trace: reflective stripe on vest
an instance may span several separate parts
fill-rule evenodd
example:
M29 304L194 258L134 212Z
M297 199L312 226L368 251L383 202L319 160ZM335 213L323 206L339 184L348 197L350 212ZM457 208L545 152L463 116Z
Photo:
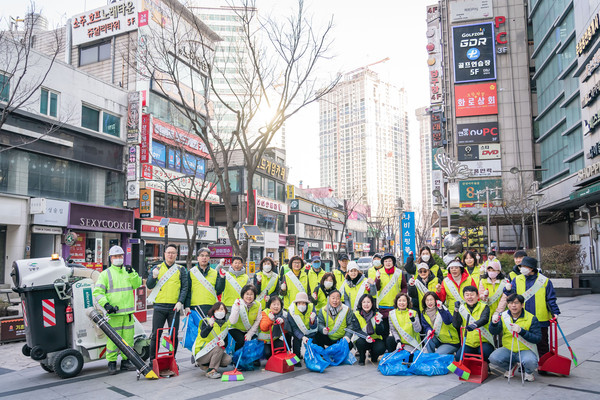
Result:
M190 271L191 275L196 278L196 279L209 293L213 298L211 299L207 299L201 304L203 305L214 304L217 300L217 295L214 287L200 271L196 265ZM194 306L199 304L190 304Z
M303 292L306 293L306 290L300 281L295 275L293 272L294 271L290 271L284 275L286 276L286 277L290 279L290 280L299 292Z
M270 290L274 287L275 287L278 277L278 275L277 274L273 274L273 275L269 280L265 289L258 294L257 300L258 302L262 302L267 295L270 294ZM263 272L263 280L265 275Z
M231 307L236 299L240 297L240 293L243 285L244 285L248 282L249 278L247 274L242 274L237 278L228 272L227 272L225 276L226 282L225 288L222 294L221 300L227 307ZM238 280L239 279L244 283L241 286Z
M390 320L391 320L394 327L401 337L405 342L407 344L411 345L411 346L420 350L421 348L418 341L401 327L398 318L398 314L399 310L393 310L389 315ZM409 311L406 310L407 316ZM411 325L412 328L412 322Z
M170 267L166 273L162 276L156 286L152 290L150 294L147 299L150 302L154 303L157 296L162 288L166 283L170 279L178 272L180 265L175 264ZM163 263L160 268L162 269L162 265L167 265Z
M290 306L289 313L293 320L296 324L298 328L305 336L315 333L317 330L317 328L310 329L310 324L306 324L300 315L296 314L297 309L295 303L292 303L292 306ZM313 312L314 308L313 304L309 303L306 313L302 316L306 317L308 323L310 320L310 314Z
M366 320L360 313L359 311L354 311L355 318L356 318L359 323L360 326L362 331L367 335L368 335L366 328L367 321ZM373 316L370 321L373 327L374 331L374 333L370 336L374 339L382 339L382 336L375 333L376 328L376 324Z
M240 305L239 310L239 316L238 323L234 324L234 328L239 326L239 321L240 319L247 333L251 329L253 324L259 316L261 311L261 307L259 303L254 302L250 308L250 314L245 304ZM250 317L254 316L254 321L250 321Z
M345 331L346 325L346 317L349 310L349 307L343 304L342 305L342 310L336 315L333 326L330 330L328 334L333 340L337 340L345 335ZM328 311L329 305L321 310L323 311L326 321L328 318ZM341 336L339 334L341 330Z
M470 320L474 322L479 319L485 307L484 303L478 302L472 313L468 310L464 303L458 310L466 326L467 324L468 316L470 316ZM479 327L481 334L483 338L482 343L486 341L490 344L495 347L493 337L486 326L489 324L489 320L486 325ZM473 345L475 341L474 337L479 335L473 331L471 332L467 332L467 344L471 347L479 347L479 340L477 340L477 344Z
M207 342L207 340L210 336L210 333L206 338L202 338L200 334L200 328L197 337L192 348L197 351L194 357L196 361L203 356L207 354L216 347L220 339L224 341L227 336L230 324L227 320L221 327L216 323L214 323L212 329L211 333L214 337L213 339ZM198 345L200 348L196 350Z
M526 283L526 277L523 275L519 275L515 280L517 286L515 291L519 294L522 294L525 299L525 305L533 296L535 301L535 315L540 322L546 322L551 318L551 314L546 303L546 290L538 290L547 286L548 278L542 274L538 274L536 281L527 291L525 291Z
M384 299L390 292L397 283L400 278L401 278L402 274L402 272L397 268L395 268L395 271L387 285L383 288L378 296L377 303L379 306L380 301Z
M519 318L516 322L512 322L512 318L510 314L509 310L502 313L502 318L504 326L502 337L502 342L504 347L508 349L508 340L511 340L512 345L512 333L508 328L511 324L517 323L522 329L529 330L532 320L533 315L524 310L524 318ZM526 349L512 349L514 353L514 351L525 350L529 350L533 352L539 361L539 354L536 345L524 339L521 335L517 334L517 340L522 344L528 348ZM519 320L521 320L521 324L518 324ZM511 339L508 339L509 336Z

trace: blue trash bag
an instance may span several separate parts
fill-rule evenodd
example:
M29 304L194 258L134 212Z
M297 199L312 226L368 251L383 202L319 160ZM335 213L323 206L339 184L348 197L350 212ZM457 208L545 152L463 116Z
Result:
M225 351L228 355L232 356L235 350L235 341L231 335L232 334L228 334L227 339L227 344L225 350Z
M431 376L444 375L450 372L447 367L454 361L454 355L450 354L422 353L419 358L419 351L415 351L414 358L415 361L410 367L408 371L415 375Z
M386 354L382 357L380 361L378 366L378 370L384 375L389 376L404 376L413 375L409 371L409 366L402 363L408 361L410 354L407 350L402 350Z
M342 365L354 365L357 361L357 360L353 353L349 351L347 356L345 360L342 363Z
M238 368L240 370L251 371L255 369L254 364L253 366L254 361L259 360L263 357L264 353L264 342L255 339L245 342L243 347L234 352L232 358L235 365L240 357Z
M202 319L199 314L196 310L192 310L190 314L186 317L187 319L187 329L186 329L183 341L183 346L187 349L193 352L193 346L198 335L199 327L202 321Z
M346 340L341 339L334 344L330 346L323 350L321 354L323 355L324 359L329 361L330 365L335 366L340 365L345 362L348 357L349 353L349 346Z
M330 365L329 361L325 360L322 355L323 348L314 344L312 339L309 339L305 346L305 350L304 359L307 369L311 371L316 372L323 373L328 366Z

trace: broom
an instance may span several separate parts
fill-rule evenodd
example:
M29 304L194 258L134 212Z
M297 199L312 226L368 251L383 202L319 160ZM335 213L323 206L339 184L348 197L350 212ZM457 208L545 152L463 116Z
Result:
M573 350L569 344L565 335L562 329L558 323L557 319L555 317L555 321L558 328L563 338L565 343L569 350L575 367L578 365L576 356Z
M243 350L242 346L239 357L236 363L234 370L230 371L224 372L221 378L221 382L226 382L243 381L244 377L241 371L238 370L238 368L240 361L242 357Z
M464 380L467 380L470 376L470 369L463 364L464 352L466 341L466 328L463 335L463 341L461 353L461 357L459 362L455 361L448 366L448 370ZM469 318L467 318L467 322L466 326L468 326Z
M161 345L165 348L170 352L174 350L173 339L172 335L173 333L175 318L177 317L177 313L178 312L174 313L174 317L169 331L169 336L163 336L161 339Z

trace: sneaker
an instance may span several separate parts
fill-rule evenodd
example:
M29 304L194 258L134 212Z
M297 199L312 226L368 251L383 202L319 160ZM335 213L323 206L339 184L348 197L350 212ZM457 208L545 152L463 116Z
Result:
M222 375L216 369L212 369L206 373L206 376L211 379L216 379L221 378Z
M519 363L515 363L512 368L511 370L507 370L504 374L504 377L507 378L511 377L510 378L514 377L515 373L515 372L518 368L519 367Z
M110 361L108 364L108 371L109 375L113 375L117 374L116 361Z
M535 379L533 374L530 374L525 372L524 375L524 381L531 382L533 382Z
M132 371L136 371L137 369L130 360L123 360L121 361L120 370Z

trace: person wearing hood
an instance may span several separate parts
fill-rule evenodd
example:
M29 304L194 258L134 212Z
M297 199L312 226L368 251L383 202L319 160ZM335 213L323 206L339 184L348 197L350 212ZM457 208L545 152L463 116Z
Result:
M358 307L354 312L354 319L352 320L351 329L354 332L361 333L354 343L358 353L358 365L365 365L366 351L369 350L372 364L377 364L379 358L385 351L385 343L382 336L384 332L384 327L382 323L382 316L377 310L374 298L369 294L364 294L358 300Z
M376 288L374 284L370 284L363 274L361 273L357 263L354 261L348 262L348 273L340 291L342 295L342 301L353 311L358 310L358 306L360 305L360 300L364 294L376 295Z
M392 254L386 253L382 259L383 268L376 271L375 283L377 291L377 306L380 312L383 316L383 321L385 329L384 337L386 340L390 330L388 315L396 306L395 300L398 294L407 292L407 287L406 278L401 269L396 267L396 259Z
M267 304L272 296L276 296L279 291L279 278L274 261L270 257L266 257L261 260L259 266L260 270L255 275L254 280L254 284L257 288L259 292L257 299L260 303L262 309L265 309Z
M109 324L126 343L133 344L134 334L134 322L132 314L135 310L135 301L133 291L142 285L142 281L138 273L129 266L123 267L124 259L124 250L119 246L112 246L109 251L110 267L100 273L92 293L97 303L106 310ZM113 375L117 373L116 364L119 352L118 348L112 340L107 339L106 350L106 357L109 374ZM125 354L121 354L120 370L135 371L136 367L127 358Z
M156 355L156 344L162 335L162 331L157 331L165 326L165 322L169 327L174 320L173 336L174 354L177 352L179 342L178 337L179 325L180 321L179 314L184 309L184 305L187 297L189 280L186 268L176 263L178 253L177 248L174 244L170 244L165 247L164 256L164 262L158 265L151 270L146 283L147 288L152 290L147 300L153 303L152 332L150 338L150 360L152 361Z
M349 261L348 254L342 254L338 257L339 269L334 269L333 273L334 273L336 280L336 290L340 290L345 280L347 273L347 268Z
M514 253L513 258L515 265L514 265L512 270L509 274L509 280L512 281L516 276L520 275L520 267L522 259L527 256L527 255L526 251L522 250L518 250Z
M560 313L559 307L556 302L556 294L552 282L545 276L538 271L536 258L530 257L523 257L520 268L521 275L516 276L505 289L504 293L508 296L513 293L516 293L523 296L525 301L525 310L534 315L540 323L542 338L537 345L538 352L540 357L549 352L549 342L548 329L550 319L556 318Z
M419 254L416 264L415 264L414 259L411 252L408 257L404 267L407 273L411 275L417 275L417 269L415 265L418 265L424 263L428 265L429 269L433 274L441 282L446 274L444 270L436 264L432 254L431 250L428 246L424 246L420 249Z
M314 340L315 344L322 346L329 346L334 344L343 338L350 344L352 334L345 329L351 327L354 315L346 305L341 302L341 293L335 289L329 296L327 306L322 309L317 313L318 317L318 324L316 336Z
M409 279L408 286L408 293L412 300L415 309L422 314L424 310L422 298L428 292L434 292L436 287L440 282L438 277L429 269L429 265L423 261L422 263L418 264L417 275Z
M315 306L317 312L319 311L327 305L328 298L331 293L336 290L336 277L332 272L328 272L322 275L321 282L317 286L312 294L312 301Z
M306 343L310 339L315 337L318 325L316 311L315 313L314 305L310 302L307 294L303 292L299 292L289 308L287 324L288 322L288 329L292 334L292 348L294 353L301 359L301 346Z
M476 254L470 251L464 253L462 259L462 263L466 271L473 279L476 285L474 286L478 286L481 274L485 272L485 269L487 265L486 263L480 264L477 263Z
M231 362L233 358L224 351L227 345L229 328L232 326L226 318L228 308L221 302L216 302L208 311L205 318L201 322L197 337L192 347L192 351L196 365L200 367L207 366L206 377L213 379L217 379L222 376L218 371L218 367L227 367Z
M221 295L221 300L230 310L236 299L240 298L242 288L249 283L249 277L246 272L243 258L238 256L233 256L227 272L224 267L220 267L218 270L219 275L216 282L216 292Z
M231 326L230 333L235 342L235 351L242 347L245 341L252 340L258 331L261 320L261 308L260 303L256 301L257 291L256 286L249 284L243 287L240 292L241 298L234 300L229 318Z
M484 360L487 361L489 356L494 349L494 339L488 328L490 320L490 314L489 307L484 303L479 301L479 296L477 288L471 285L465 287L462 292L464 298L464 302L456 301L455 304L453 318L453 325L457 332L461 332L461 326L464 330L462 334L466 336L464 350L465 354L477 355L483 353ZM457 351L455 358L456 361L461 360L462 348ZM481 341L481 351L480 348L480 339Z
M460 348L460 338L458 333L452 324L453 317L435 293L431 291L423 295L422 304L423 311L421 317L422 330L430 340L427 342L426 349L428 353L447 354L453 354Z
M188 294L185 301L185 315L189 315L190 311L197 312L195 307L199 307L203 315L207 315L208 312L217 301L217 294L215 288L218 272L210 267L210 250L207 248L202 248L198 250L198 265L190 269L188 276Z
M412 304L410 298L407 293L398 293L394 299L395 309L389 313L389 335L386 340L386 347L389 353L401 348L412 352L415 348L421 350L419 343L420 336L419 335L422 329L417 312L411 309Z
M324 269L322 268L322 264L320 256L316 255L311 258L311 263L310 268L308 271L308 284L307 293L313 293L321 281L323 276L325 273ZM318 300L315 297L314 300Z
M468 286L476 286L476 285L470 274L466 270L457 256L448 266L448 274L441 283L436 286L436 293L441 301L445 303L451 313L454 313L454 309L457 302L464 303L464 299L462 295L464 288Z
M308 275L304 268L304 260L298 256L293 256L290 260L291 269L284 275L280 285L280 295L283 296L284 302L284 309L288 310L293 301L299 292L308 293Z
M271 331L272 329L273 344L274 348L280 348L285 347L281 338L286 332L285 326L288 316L288 312L283 309L283 303L280 297L276 296L272 296L267 304L267 308L262 311L262 315L259 327L260 327L260 331L258 334L258 339L264 341L264 355L266 359L271 357Z
M506 308L506 297L503 293L503 291L510 281L506 279L501 269L501 265L498 260L494 260L487 265L487 271L483 274L479 283L479 294L481 301L488 305L490 308L490 313L494 314L498 308L500 313Z

